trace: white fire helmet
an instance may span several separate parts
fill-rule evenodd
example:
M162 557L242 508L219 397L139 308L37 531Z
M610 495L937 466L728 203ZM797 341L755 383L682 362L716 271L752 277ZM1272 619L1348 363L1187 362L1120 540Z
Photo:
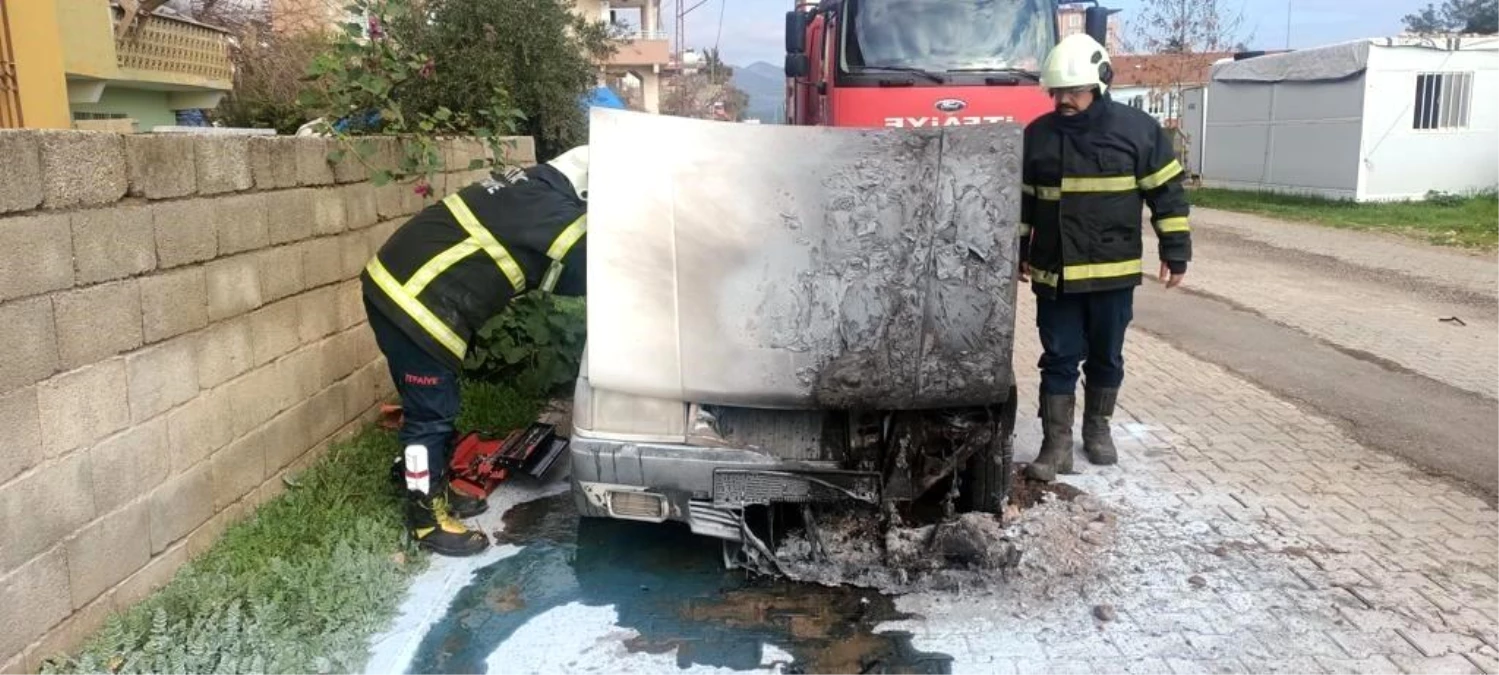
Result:
M1080 33L1067 36L1050 51L1043 65L1041 76L1041 85L1048 90L1087 86L1097 86L1100 94L1106 92L1112 79L1110 59L1104 47L1089 35Z
M568 178L580 198L587 202L588 196L589 151L588 145L582 145L571 149L546 163L559 171Z

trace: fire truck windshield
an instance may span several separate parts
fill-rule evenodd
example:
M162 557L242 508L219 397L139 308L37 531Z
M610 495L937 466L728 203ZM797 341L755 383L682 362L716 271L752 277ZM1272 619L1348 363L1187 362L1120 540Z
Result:
M840 62L844 72L856 73L863 69L918 69L930 72L1037 71L1054 41L1054 2L1047 0L847 0L847 19Z

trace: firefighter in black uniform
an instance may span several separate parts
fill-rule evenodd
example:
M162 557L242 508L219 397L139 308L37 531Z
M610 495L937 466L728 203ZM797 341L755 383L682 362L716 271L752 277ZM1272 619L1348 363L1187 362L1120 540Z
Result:
M361 277L365 308L378 345L385 356L402 403L404 421L399 433L408 499L407 526L420 547L445 555L470 555L483 551L490 543L483 533L469 529L459 520L484 512L486 502L450 488L446 476L460 403L459 374L474 333L516 296L534 289L570 296L586 294L586 229L588 150L584 145L539 166L496 173L423 210L395 231L368 264Z
M1132 317L1133 291L1142 281L1142 202L1150 207L1152 225L1159 242L1160 277L1169 289L1181 283L1192 254L1183 169L1161 124L1141 110L1113 102L1105 96L1113 74L1105 48L1086 34L1067 36L1051 51L1043 67L1041 83L1055 100L1056 109L1030 123L1024 134L1020 278L1030 282L1037 297L1037 323L1042 344L1040 406L1044 437L1038 458L1026 469L1031 479L1053 481L1057 473L1072 473L1073 458L1072 430L1079 363L1085 375L1083 442L1085 454L1092 463L1104 465L1118 462L1109 424L1124 375L1123 348L1126 329Z

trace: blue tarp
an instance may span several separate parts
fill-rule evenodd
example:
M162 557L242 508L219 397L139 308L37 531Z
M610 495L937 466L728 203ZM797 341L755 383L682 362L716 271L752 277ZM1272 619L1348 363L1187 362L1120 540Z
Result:
M627 109L624 101L613 90L606 86L599 86L583 96L581 103L585 111L592 107L599 107L619 109Z

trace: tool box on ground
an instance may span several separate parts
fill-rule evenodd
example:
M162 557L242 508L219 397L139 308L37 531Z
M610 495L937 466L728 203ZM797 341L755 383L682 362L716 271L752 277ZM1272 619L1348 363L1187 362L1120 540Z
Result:
M477 432L472 432L459 439L454 450L450 467L453 477L450 482L454 488L476 497L486 497L505 479L517 472L540 478L547 472L567 447L568 441L557 436L555 425L537 422L526 428L513 430L502 438L496 438Z

